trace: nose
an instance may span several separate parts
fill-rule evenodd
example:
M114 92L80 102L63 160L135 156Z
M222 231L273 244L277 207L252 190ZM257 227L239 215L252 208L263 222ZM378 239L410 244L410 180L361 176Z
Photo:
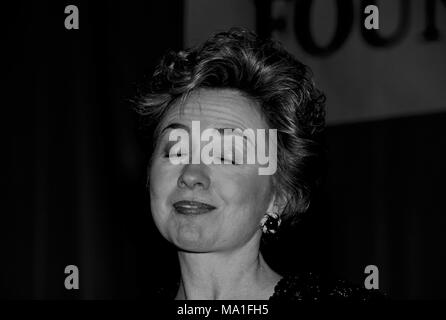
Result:
M190 188L188 189L200 188L205 190L209 188L210 183L210 179L207 173L207 166L203 164L188 164L185 165L179 178L177 183L178 187L183 188Z

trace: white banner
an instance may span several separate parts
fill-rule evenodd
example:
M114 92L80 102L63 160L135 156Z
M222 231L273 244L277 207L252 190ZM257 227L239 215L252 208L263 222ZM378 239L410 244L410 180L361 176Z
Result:
M283 29L274 31L273 35L282 42L289 51L312 68L317 83L327 95L327 114L329 123L339 123L384 118L442 111L446 111L446 1L401 0L379 1L375 3L379 11L379 30L367 30L364 26L365 18L369 15L364 13L364 7L375 1L353 1L311 0L309 1L273 1L273 18L282 20Z

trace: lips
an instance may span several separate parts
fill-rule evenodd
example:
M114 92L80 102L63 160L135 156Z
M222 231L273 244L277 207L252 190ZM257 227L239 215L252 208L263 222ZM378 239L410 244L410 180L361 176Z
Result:
M181 214L190 215L194 215L205 214L217 208L213 206L202 202L194 201L189 201L183 200L174 203L173 206L177 213Z

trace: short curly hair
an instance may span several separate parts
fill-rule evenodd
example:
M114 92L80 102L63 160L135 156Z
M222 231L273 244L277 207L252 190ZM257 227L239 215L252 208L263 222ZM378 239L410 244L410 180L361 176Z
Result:
M219 88L234 89L247 96L257 103L264 116L269 127L277 129L278 147L278 166L274 178L276 189L287 201L282 213L282 220L297 221L301 214L309 208L311 192L318 181L320 176L322 148L320 141L320 134L325 126L325 95L315 87L311 72L307 66L298 61L277 42L270 39L262 39L252 32L241 28L233 28L228 31L218 33L202 44L183 51L166 53L156 68L147 91L141 94L136 100L136 110L142 117L143 129L151 132L152 139L156 145L160 121L176 100L185 101L192 91L205 88Z

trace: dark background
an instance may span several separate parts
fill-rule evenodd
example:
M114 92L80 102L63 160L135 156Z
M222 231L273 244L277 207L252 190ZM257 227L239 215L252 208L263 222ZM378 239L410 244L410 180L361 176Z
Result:
M145 186L145 167L147 155L137 134L135 115L131 112L128 100L136 94L137 86L146 80L160 56L168 49L180 49L183 44L183 19L184 3L180 1L156 1L111 3L78 1L73 3L48 4L40 1L4 6L2 10L7 31L3 46L6 81L2 121L6 143L4 173L6 190L1 212L0 291L4 299L78 299L139 298L150 297L153 288L173 278L177 269L175 251L161 238L151 220ZM446 268L445 249L446 206L445 202L446 154L446 112L424 115L328 126L326 136L328 152L328 175L311 211L295 229L283 229L281 239L267 247L265 253L271 264L279 271L312 270L330 273L362 285L365 265L377 265L380 271L380 288L395 299L446 298L443 272ZM80 272L80 289L67 291L64 286L64 267L71 264L78 265ZM80 10L80 30L64 29L64 7L74 3Z

